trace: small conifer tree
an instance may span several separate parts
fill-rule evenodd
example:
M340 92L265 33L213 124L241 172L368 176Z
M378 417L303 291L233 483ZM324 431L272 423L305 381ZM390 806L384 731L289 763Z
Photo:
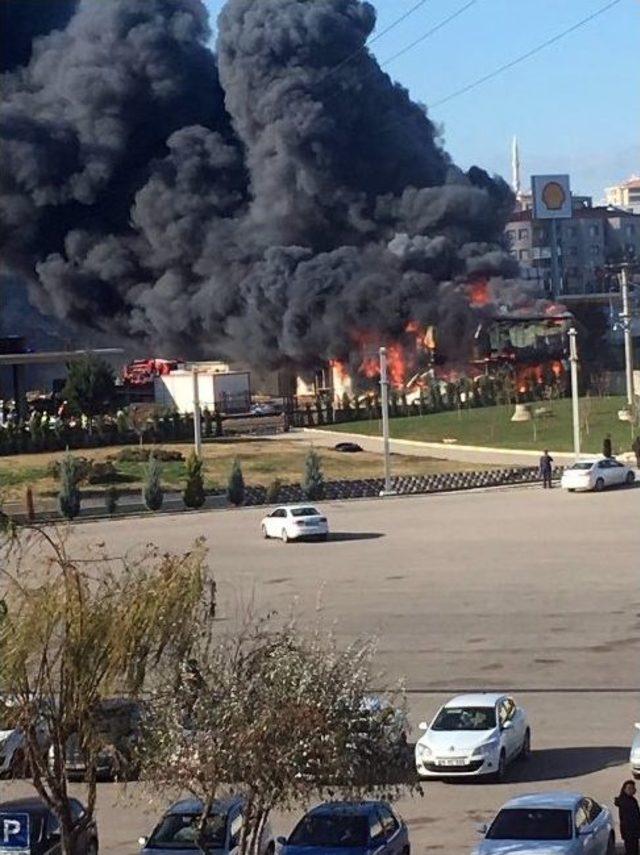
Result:
M245 492L245 485L241 466L239 460L235 457L229 477L227 488L227 498L232 505L239 506L243 504Z
M150 453L146 475L146 481L142 490L142 496L144 503L149 510L153 511L157 511L161 509L163 502L163 492L161 484L161 470L160 463L154 455Z
M193 450L189 455L186 462L186 484L183 494L183 499L184 503L187 508L200 508L204 503L206 498L202 471L203 467L203 461Z
M321 459L313 447L309 451L305 460L305 468L302 486L303 493L308 500L315 501L323 498L325 482L321 466Z
M60 511L63 516L68 519L73 519L79 514L80 508L80 491L77 485L77 470L75 460L70 454L66 454L62 459L60 463L59 474L60 486L58 498L58 502Z

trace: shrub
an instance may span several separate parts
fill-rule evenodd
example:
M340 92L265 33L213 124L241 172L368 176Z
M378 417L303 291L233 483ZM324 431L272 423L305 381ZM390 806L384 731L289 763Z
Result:
M199 508L204 504L206 497L204 487L202 471L203 465L202 459L193 451L189 455L186 462L186 485L183 494L183 500L186 507L191 508Z
M302 489L305 496L308 500L316 501L323 498L325 485L320 458L314 448L310 448L305 461L305 469L302 484Z
M612 458L612 442L610 434L607 434L603 441L602 453L605 458Z
M149 510L154 511L158 511L162 507L163 501L163 492L161 484L161 468L158 460L153 454L149 454L145 485L142 490L142 495L144 503Z
M266 489L265 499L268 504L278 503L280 493L283 483L280 479L276 478L269 483Z
M148 462L150 454L149 450L142 447L127 447L119 450L115 458L118 462ZM180 451L155 448L151 452L156 459L161 462L179 462L184 460L184 456Z
M105 510L108 515L113 515L117 509L118 497L119 499L118 492L115 487L111 486L105 491L104 496Z
M120 476L113 462L109 461L93 461L90 465L89 471L86 477L87 483L92 485L110 483L119 480Z
M79 514L81 497L80 492L77 486L78 480L76 466L76 462L72 456L67 453L60 462L59 471L60 488L58 496L58 502L60 511L63 516L68 519L73 519Z
M236 458L233 463L228 482L227 489L227 497L230 503L238 507L243 504L245 493L245 485L241 467L239 460Z

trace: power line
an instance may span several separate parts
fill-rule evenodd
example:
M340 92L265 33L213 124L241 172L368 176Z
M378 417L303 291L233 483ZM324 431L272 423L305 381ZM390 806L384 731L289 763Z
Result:
M478 0L470 0L465 4L440 22L414 41L387 59L380 63L381 67L384 67L409 51L435 33L476 3Z
M415 4L399 17L393 21L385 28L371 39L366 42L326 72L325 79L337 71L354 58L359 55L364 51L372 44L385 35L405 20L412 14L431 0L419 0Z
M455 98L472 90L518 64L528 59L593 20L621 2L621 0L613 0L606 4L568 28L538 45L532 49L480 78L451 93L445 97L429 105L433 109L446 103Z

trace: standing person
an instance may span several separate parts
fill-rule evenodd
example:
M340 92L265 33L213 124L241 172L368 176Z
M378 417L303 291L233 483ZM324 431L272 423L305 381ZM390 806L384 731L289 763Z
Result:
M640 809L636 796L636 786L633 780L626 780L622 786L619 796L615 798L615 804L619 812L620 833L625 845L625 855L639 855L640 827Z
M603 448L602 453L605 458L612 458L612 442L610 433L606 435L603 441Z
M543 483L543 488L552 488L552 469L553 459L549 454L548 450L545 449L543 454L540 459L539 464L540 473Z

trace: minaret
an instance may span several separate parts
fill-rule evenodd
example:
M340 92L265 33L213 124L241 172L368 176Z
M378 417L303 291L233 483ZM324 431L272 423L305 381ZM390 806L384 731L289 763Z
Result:
M520 164L519 151L517 138L514 134L512 141L512 188L518 200L521 193L520 168Z

